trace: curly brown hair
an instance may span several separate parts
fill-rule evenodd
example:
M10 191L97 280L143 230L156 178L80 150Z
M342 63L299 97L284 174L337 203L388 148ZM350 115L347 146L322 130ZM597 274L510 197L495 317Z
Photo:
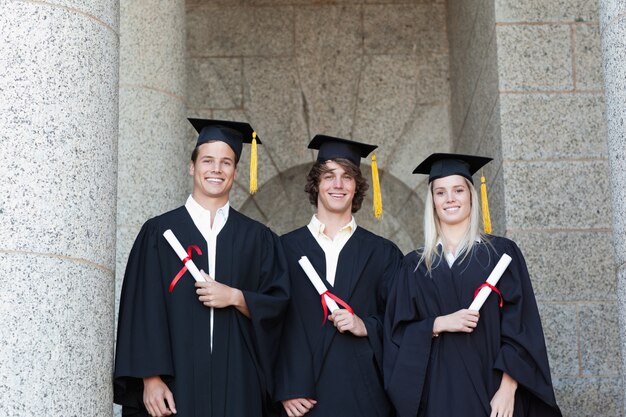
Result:
M344 169L346 173L354 178L356 183L355 194L352 203L351 212L356 213L361 207L367 190L369 186L362 174L360 168L349 160L344 158L331 159ZM304 190L308 195L310 203L316 207L318 202L319 185L323 174L331 171L327 166L325 161L316 161L307 175L307 181Z

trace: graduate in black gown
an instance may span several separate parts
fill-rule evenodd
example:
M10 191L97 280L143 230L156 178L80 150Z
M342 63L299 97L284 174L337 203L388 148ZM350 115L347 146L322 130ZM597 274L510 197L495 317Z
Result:
M400 417L482 417L561 416L554 394L540 317L523 255L515 243L508 239L481 233L479 229L480 209L471 175L491 159L466 155L432 154L413 173L429 174L429 186L424 215L424 247L407 255L390 296L385 322L384 368L385 386ZM508 254L512 259L509 266L479 312L467 309L473 301L475 290L483 284L503 254Z
M271 415L272 370L279 341L281 325L288 301L288 279L284 254L278 237L266 227L234 210L228 203L243 142L250 142L252 138L251 126L243 123L189 119L200 134L189 169L194 182L193 191L184 206L149 220L143 225L130 254L124 278L120 306L114 380L114 400L123 406L123 416L166 416L174 414L184 417L262 416ZM169 228L202 271L207 282L196 283L187 270L175 280L184 265L162 235Z
M305 189L317 211L309 224L281 237L287 258L291 285L291 300L284 329L276 374L276 398L282 401L285 416L373 416L382 417L389 416L392 409L384 391L382 380L382 325L388 290L392 279L398 270L402 254L393 243L356 225L352 214L360 209L368 185L359 168L361 157L365 157L377 147L317 134L308 147L319 150L318 157L308 176ZM329 291L345 303L329 317L325 316L320 296L297 262L303 255L308 258Z

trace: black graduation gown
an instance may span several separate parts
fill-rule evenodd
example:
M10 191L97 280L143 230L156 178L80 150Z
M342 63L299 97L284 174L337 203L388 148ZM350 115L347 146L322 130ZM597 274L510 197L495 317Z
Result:
M172 391L179 417L257 416L268 415L272 378L271 372L278 346L282 321L288 302L288 279L284 254L277 236L266 227L230 208L227 221L217 238L216 261L216 279L243 292L251 317L247 318L233 307L214 309L213 351L210 350L210 310L197 299L192 275L187 270L170 294L169 283L184 265L162 235L165 230L171 229L185 249L190 245L196 245L203 251L201 256L194 252L192 258L199 269L207 269L206 242L185 208L181 207L145 222L130 253L124 279L120 307L114 381L114 400L123 406L124 415L147 415L142 400L142 377L160 375Z
M537 306L524 259L517 245L512 241L502 237L488 236L488 242L476 244L471 255L465 258L459 257L450 268L444 258L434 265L431 277L422 262L416 269L420 256L416 251L406 256L394 288L391 292L385 319L384 373L386 389L400 417L477 417L490 415L490 402L500 385L503 371L518 382L515 403L514 416L561 416L554 396L543 333ZM435 317L452 313L471 304L475 291L487 278L504 252L513 259L497 285L504 300L503 308L499 309L499 296L493 291L481 309L478 325L472 333L442 333L438 338L431 337Z
M393 243L358 227L343 248L339 257L334 288L325 279L326 267L325 254L306 226L281 237L288 262L291 285L291 299L282 339L276 374L276 400L283 400L302 397L315 399L318 403L306 416L388 416L391 409L382 384L382 325L387 296L391 281L400 266L402 254ZM368 337L357 337L349 333L340 334L329 320L322 326L324 317L320 297L297 262L303 256L307 256L331 293L345 301L364 322L368 333Z

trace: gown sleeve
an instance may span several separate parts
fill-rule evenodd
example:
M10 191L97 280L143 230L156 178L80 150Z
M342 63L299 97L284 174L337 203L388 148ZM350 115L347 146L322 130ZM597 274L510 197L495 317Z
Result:
M504 305L501 311L501 347L494 364L494 368L507 373L528 391L553 409L559 415L551 380L547 354L541 322L537 305L525 261L520 250L514 242L509 241L509 247L505 250L513 259L505 276L501 280L500 290L504 299Z
M280 356L277 361L276 372L275 376L276 382L275 400L280 401L296 398L316 398L315 381L312 359L313 355L307 342L307 337L305 333L305 328L298 310L291 302L285 322L284 335L282 339L281 352Z
M289 285L286 258L280 240L271 230L264 228L260 238L262 242L256 243L262 246L261 263L261 269L259 275L259 285L256 291L242 290L250 315L250 319L252 330L253 340L263 373L266 377L266 382L269 395L273 393L274 366L279 346L284 317L289 298Z
M384 358L383 363L385 388L393 405L396 409L399 417L413 417L417 415L427 370L432 342L432 331L435 317L423 317L420 313L418 303L418 296L417 275L414 271L416 262L407 262L405 258L391 291L387 306L384 329Z
M120 303L114 377L114 399L116 403L131 407L142 407L143 377L159 375L166 379L174 376L168 322L165 303L163 283L157 248L159 235L154 221L149 221L144 224L135 241L130 253L124 277Z
M283 333L281 339L280 353L277 359L275 375L276 387L273 399L280 401L296 398L316 398L315 382L313 360L313 353L309 345L306 332L305 319L302 315L292 296L285 319ZM295 273L292 269L290 278L293 294L297 293L297 284L306 278L297 266ZM289 237L284 236L280 239L289 257L295 256L291 251L294 243Z
M376 303L380 310L375 314L367 317L361 317L367 330L367 336L375 358L378 368L382 373L383 365L383 337L384 317L387 303L389 298L389 294L395 278L398 274L402 259L402 253L395 245L389 242L385 245L384 252L378 255L385 261L384 271L379 284L377 295L378 299Z

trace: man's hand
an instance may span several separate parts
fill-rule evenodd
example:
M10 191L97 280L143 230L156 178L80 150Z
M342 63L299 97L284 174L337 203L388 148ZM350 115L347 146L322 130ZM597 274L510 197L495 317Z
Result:
M200 271L206 281L204 282L195 282L196 291L199 301L203 303L203 306L215 308L224 308L230 306L234 306L249 319L250 315L243 293L239 289L233 288L226 285L215 280L203 271Z
M282 403L284 408L286 412L289 417L299 417L303 416L313 408L317 401L309 398L296 398L288 400L283 400Z
M329 319L334 325L341 334L347 331L352 333L353 335L361 337L367 336L367 330L362 320L355 314L351 313L347 310L343 309L337 309L333 314L329 316Z
M176 410L173 395L167 386L158 375L151 377L143 378L144 387L143 392L143 402L149 414L153 417L160 417L171 416L172 414L176 414Z

